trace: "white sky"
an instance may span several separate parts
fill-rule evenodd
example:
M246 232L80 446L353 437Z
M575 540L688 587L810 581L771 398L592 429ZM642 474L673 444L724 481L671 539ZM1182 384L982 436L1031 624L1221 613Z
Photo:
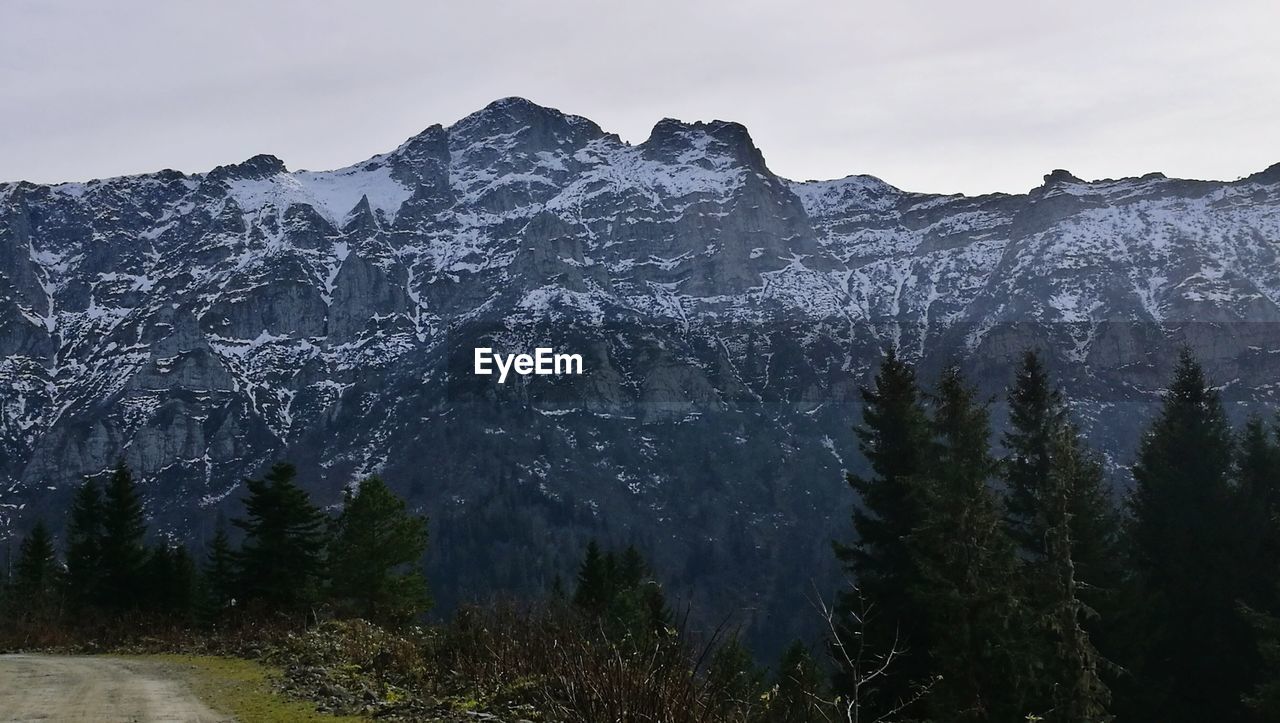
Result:
M747 125L774 172L799 180L869 172L905 189L940 192L1026 191L1059 166L1087 179L1160 171L1183 177L1234 179L1280 162L1280 2L1273 0L888 1L614 0L471 0L338 3L303 0L192 2L121 0L0 0L0 180L63 181L173 168L197 172L264 152L280 156L291 169L342 167L391 148L433 122L449 123L499 97L517 95L585 117L633 142L642 141L659 118L737 120Z

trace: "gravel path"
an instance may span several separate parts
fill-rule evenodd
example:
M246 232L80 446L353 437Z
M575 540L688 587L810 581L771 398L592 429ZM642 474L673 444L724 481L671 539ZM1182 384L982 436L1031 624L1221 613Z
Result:
M235 719L213 711L200 701L176 677L167 675L163 664L100 657L34 655L0 655L0 721L85 721L151 723L155 722L222 723Z

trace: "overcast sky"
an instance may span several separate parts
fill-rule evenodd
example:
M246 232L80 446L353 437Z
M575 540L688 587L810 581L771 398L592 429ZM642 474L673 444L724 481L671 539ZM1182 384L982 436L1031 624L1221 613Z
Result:
M1269 0L1113 0L944 2L940 0L864 1L647 0L643 2L474 0L330 3L315 0L187 2L2 0L0 18L0 180L64 181L173 168L197 172L263 152L280 156L291 169L342 167L391 148L428 125L452 122L498 97L516 95L585 116L632 142L641 142L660 118L737 120L747 125L773 171L797 180L870 173L904 189L939 192L1026 191L1059 166L1087 179L1161 172L1184 177L1234 179L1280 161L1280 2Z

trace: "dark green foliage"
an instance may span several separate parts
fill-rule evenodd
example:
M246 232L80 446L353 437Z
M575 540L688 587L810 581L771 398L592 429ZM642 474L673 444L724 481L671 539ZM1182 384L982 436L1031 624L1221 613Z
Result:
M141 500L129 469L121 459L109 479L103 492L100 567L101 574L99 603L106 609L120 611L139 607L142 601L142 571L147 558L144 542L146 526Z
M329 556L331 591L340 609L379 624L394 625L408 622L428 608L430 603L426 581L421 569L422 559L427 547L427 523L426 518L409 514L404 501L394 495L379 477L364 479L355 492L347 491L342 512L335 522Z
M1046 633L1047 649L1033 650L1039 663L1039 692L1045 692L1051 706L1045 718L1058 723L1109 721L1108 708L1111 694L1099 675L1100 657L1081 622L1085 607L1078 595L1073 549L1072 510L1077 488L1092 484L1099 474L1098 465L1083 448L1075 431L1070 425L1059 425L1050 441L1052 463L1039 491L1036 517L1044 521L1044 559L1032 562L1027 577L1028 588L1024 603L1033 607L1037 629Z
M1247 706L1267 721L1280 720L1280 617L1246 607L1242 611L1253 628L1257 638L1258 651L1265 668L1266 674L1258 685L1246 695L1245 701Z
M760 704L764 691L764 674L755 664L750 653L737 636L733 635L714 650L707 668L706 683L711 696L726 710L750 710Z
M237 587L246 604L255 605L267 611L290 613L308 612L310 606L318 600L324 541L324 515L310 502L306 493L295 482L295 467L286 463L276 463L263 478L246 480L248 495L244 502L245 516L232 522L245 532L244 543L236 556L237 570Z
M1259 418L1250 418L1241 436L1236 472L1238 488L1237 518L1240 522L1243 555L1241 572L1251 583L1242 610L1256 636L1258 652L1264 665L1261 681L1247 697L1247 705L1265 720L1280 720L1280 446Z
M1060 395L1050 384L1047 374L1038 354L1029 350L1024 355L1009 396L1009 427L1002 439L1007 455L1004 461L1004 475L1007 488L1006 505L1010 535L1029 559L1043 558L1046 554L1044 507L1041 500L1042 490L1053 462L1050 453L1053 435L1064 421Z
M1117 530L1114 512L1106 494L1101 465L1088 452L1074 427L1069 423L1059 394L1051 385L1038 354L1027 351L1009 394L1010 422L1003 439L1006 452L1003 468L1007 489L1006 506L1010 535L1020 545L1020 601L1035 631L1031 649L1024 651L1032 660L1027 682L1031 709L1047 711L1053 720L1104 720L1109 693L1098 674L1100 659L1084 623L1099 618L1095 607L1113 606L1113 591L1121 573L1115 541Z
M573 599L575 605L586 612L599 615L607 608L610 595L610 572L606 567L605 559L596 540L590 540L587 546L584 558L577 573L577 583Z
M638 643L667 636L671 617L661 586L653 576L648 565L637 550L630 546L619 556L612 551L602 553L598 544L593 540L588 543L577 577L577 585L572 599L574 605L588 615L601 618L612 638L619 641L628 640Z
M1240 436L1235 472L1236 486L1236 503L1233 515L1240 540L1241 556L1237 562L1242 576L1250 583L1245 602L1255 609L1280 611L1280 601L1275 584L1280 573L1280 449L1272 433L1260 418L1254 417L1247 421Z
M893 649L899 650L896 675L883 678L875 691L861 691L861 698L869 711L888 712L910 697L920 681L928 677L929 635L912 589L919 577L907 541L922 522L923 509L920 491L929 435L928 423L912 367L898 357L895 349L889 348L871 387L862 389L863 421L855 430L860 448L871 468L870 476L847 475L848 483L857 492L861 504L854 509L853 520L858 539L854 545L836 544L836 553L849 574L857 580L857 597L846 591L836 603L837 642L849 649L873 648L885 653ZM834 656L841 664L834 682L837 693L851 697L859 671L849 670L842 655ZM873 625L863 618L862 599L868 599L877 612Z
M827 720L823 695L823 674L810 652L800 641L796 641L785 651L780 660L765 711L764 719L765 723L816 723Z
M190 621L195 612L196 570L194 562L183 545L161 544L152 549L144 566L142 575L145 605L154 613L176 621Z
M1233 438L1217 393L1210 387L1199 364L1184 351L1160 413L1143 440L1133 473L1136 485L1131 501L1133 519L1128 534L1135 565L1135 589L1130 617L1134 635L1126 661L1135 675L1136 684L1124 713L1135 720L1170 721L1240 720L1243 715L1241 699L1257 682L1258 664L1253 636L1238 610L1239 601L1253 586L1236 565L1242 553L1231 485Z
M37 521L20 545L11 580L10 609L13 616L31 619L41 619L56 615L61 581L61 568L57 560L52 537L43 521Z
M78 489L72 503L67 526L65 579L68 602L76 610L82 610L101 602L102 591L101 587L103 536L103 504L98 485L87 478Z
M235 580L235 559L225 527L220 520L208 549L201 576L199 613L202 619L208 622L215 622L225 615L234 598Z
M919 574L912 588L913 605L927 625L930 642L928 651L934 671L943 676L923 702L936 716L950 720L1016 720L1022 718L1026 684L1019 658L1024 650L1026 631L1017 609L1014 584L1015 560L1012 544L1004 530L1002 509L988 485L998 470L990 453L988 411L954 367L942 373L930 425L932 436L922 494L922 519L908 538L913 568Z

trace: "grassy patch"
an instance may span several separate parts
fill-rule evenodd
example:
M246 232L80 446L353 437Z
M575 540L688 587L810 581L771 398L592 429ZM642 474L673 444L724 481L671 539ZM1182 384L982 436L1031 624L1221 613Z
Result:
M138 656L134 659L161 663L189 685L196 695L211 707L230 714L245 723L304 722L331 723L358 722L366 719L352 716L336 716L316 711L311 703L288 699L274 689L269 678L270 669L254 661L226 657L162 654Z

